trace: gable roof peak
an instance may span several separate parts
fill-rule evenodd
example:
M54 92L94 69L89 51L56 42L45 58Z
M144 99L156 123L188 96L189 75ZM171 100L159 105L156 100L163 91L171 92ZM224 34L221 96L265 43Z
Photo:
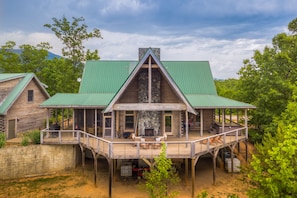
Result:
M139 61L142 60L142 59L145 55L147 52L147 51L151 50L152 54L153 52L154 54L158 59L159 61L160 59L160 48L154 48L148 47L150 48L139 48Z

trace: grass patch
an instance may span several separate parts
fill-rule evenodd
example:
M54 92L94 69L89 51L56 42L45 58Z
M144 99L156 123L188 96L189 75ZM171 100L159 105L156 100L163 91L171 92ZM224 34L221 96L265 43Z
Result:
M37 195L41 195L41 197L62 197L60 195L67 186L68 185L61 185L61 181L65 181L65 184L67 180L71 179L71 176L68 175L64 176L66 175L62 176L46 177L41 178L29 179L14 180L0 181L0 197L21 197L25 195L28 197L34 197Z

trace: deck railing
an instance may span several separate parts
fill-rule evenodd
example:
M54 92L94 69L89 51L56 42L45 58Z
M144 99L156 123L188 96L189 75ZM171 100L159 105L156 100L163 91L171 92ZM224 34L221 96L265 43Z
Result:
M145 141L145 143L138 141L134 141L131 139L117 139L111 140L98 137L80 130L48 130L46 129L41 131L41 144L81 144L85 147L95 152L108 158L117 159L127 159L150 158L158 156L161 151L160 147L156 147L155 145L160 143L155 141ZM215 149L222 148L227 146L247 139L247 129L243 127L207 137L198 137L194 140L170 140L170 138L161 142L166 145L166 156L169 158L192 158L198 155L209 153ZM143 144L147 144L147 148L142 148Z

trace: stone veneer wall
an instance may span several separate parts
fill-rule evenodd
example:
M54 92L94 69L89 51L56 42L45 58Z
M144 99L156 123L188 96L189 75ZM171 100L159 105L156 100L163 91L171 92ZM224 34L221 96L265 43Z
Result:
M23 178L28 176L41 175L49 173L71 169L76 167L76 164L78 164L78 155L79 147L72 145L30 145L28 146L13 146L2 148L0 150L0 179L12 179Z
M160 135L160 130L161 112L159 111L140 111L139 114L138 127L139 131L139 135L145 135L145 129L154 129L154 135ZM138 102L143 103L148 103L148 69L144 69L139 73L138 78ZM160 73L156 70L152 70L152 95L151 102L154 103L159 103L161 100L160 93L161 77Z

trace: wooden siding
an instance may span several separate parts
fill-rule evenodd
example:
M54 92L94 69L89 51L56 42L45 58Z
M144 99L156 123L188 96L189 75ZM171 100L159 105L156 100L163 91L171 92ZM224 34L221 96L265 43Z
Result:
M162 74L161 85L161 103L177 103L181 102L174 90L172 88L169 84L169 82L165 79L163 75Z
M212 109L207 109L203 110L203 130L208 131L210 130L211 126L213 126L214 122L214 110Z
M119 103L137 103L138 101L138 77L137 77L132 80L132 81L125 90L125 91L121 97L120 96Z
M9 110L6 116L6 120L16 119L17 121L17 132L24 132L24 131L36 129L45 127L45 123L47 115L47 110L45 109L39 108L39 106L42 102L46 100L47 98L41 91L37 85L37 82L33 79L24 90ZM33 90L34 92L34 98L33 102L28 102L28 90Z
M0 132L4 132L5 130L5 117L4 116L0 116Z
M21 77L19 78L18 78L6 81L0 83L0 88L12 88L16 86L18 82L23 78Z

